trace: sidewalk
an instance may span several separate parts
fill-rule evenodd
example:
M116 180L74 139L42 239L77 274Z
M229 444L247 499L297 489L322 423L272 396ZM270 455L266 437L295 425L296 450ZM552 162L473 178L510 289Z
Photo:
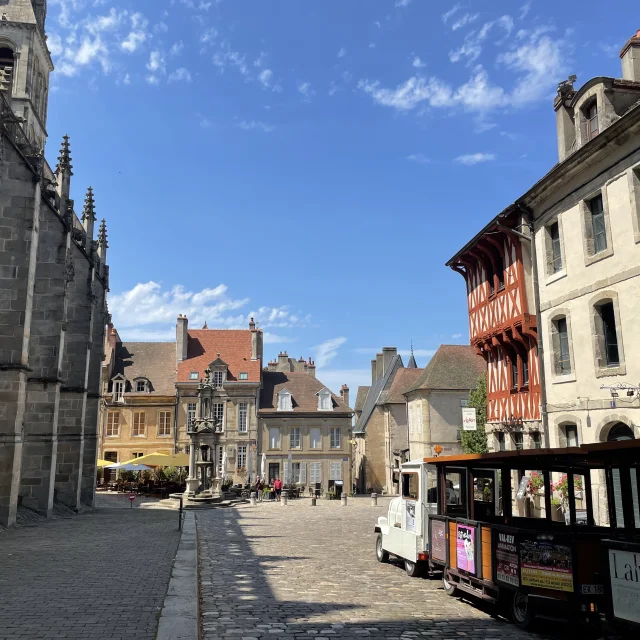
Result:
M161 610L167 589L180 535L177 529L177 515L173 510L105 509L81 514L72 518L46 522L35 526L8 530L0 535L0 640L20 638L64 638L126 640L154 640Z

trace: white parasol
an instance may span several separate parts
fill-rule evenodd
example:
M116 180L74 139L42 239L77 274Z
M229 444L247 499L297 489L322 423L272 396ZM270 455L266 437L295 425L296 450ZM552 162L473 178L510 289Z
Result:
M265 481L266 477L266 467L267 469L266 454L264 453L262 454L261 463L261 476Z

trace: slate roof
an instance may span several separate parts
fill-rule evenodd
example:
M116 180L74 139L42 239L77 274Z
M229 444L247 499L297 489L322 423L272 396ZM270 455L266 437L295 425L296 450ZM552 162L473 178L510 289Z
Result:
M390 388L385 397L385 403L406 404L406 398L403 394L415 384L417 380L424 371L424 369L412 368L402 368L397 371Z
M367 423L371 416L375 407L379 400L382 392L386 390L390 387L393 376L398 368L403 368L403 363L400 355L396 355L391 361L388 370L381 376L380 376L370 388L363 406L362 413L354 428L355 433L365 433Z
M264 371L263 376L263 387L261 391L259 410L261 414L278 414L284 417L291 414L314 413L330 416L338 414L343 414L351 415L352 411L339 397L332 393L333 412L318 411L318 398L317 393L327 387L320 380L305 372L278 372ZM286 388L292 395L293 411L281 412L277 411L279 391Z
M414 369L418 368L417 365L414 355L412 350L409 361L406 367L408 369Z
M405 393L412 391L436 389L441 390L464 390L476 388L478 378L486 373L486 364L483 358L476 353L473 347L465 345L441 345L416 381Z
M367 394L371 386L359 386L357 390L356 400L354 408L355 412L362 411L364 403L366 399Z
M146 378L151 384L151 394L162 395L175 395L176 367L176 349L175 342L118 342L116 346L115 363L112 377L121 373L133 386L132 392L127 391L127 395L149 396L149 392L136 393L133 381L141 377Z
M237 381L240 372L248 373L247 382L260 382L261 376L261 360L251 360L251 330L203 329L200 330L188 330L187 359L178 364L178 382L189 381L190 372L197 371L199 379L205 377L204 370L219 357L228 364L227 381Z

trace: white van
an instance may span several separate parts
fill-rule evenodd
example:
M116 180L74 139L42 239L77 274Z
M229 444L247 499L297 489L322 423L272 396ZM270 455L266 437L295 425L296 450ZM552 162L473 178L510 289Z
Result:
M374 531L378 534L376 542L376 555L379 562L388 562L390 554L404 560L405 570L410 577L417 577L425 575L429 572L428 527L429 514L437 514L437 482L436 467L420 461L410 461L402 465L400 481L401 495L393 499L389 505L388 515L379 517Z

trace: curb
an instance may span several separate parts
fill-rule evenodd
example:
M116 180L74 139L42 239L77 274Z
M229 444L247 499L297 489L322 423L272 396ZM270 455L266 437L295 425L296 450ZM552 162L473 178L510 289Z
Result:
M156 640L198 640L199 618L198 620L199 606L197 554L197 538L195 522L195 515L191 513L185 513L182 532L166 596L163 605L158 625Z

